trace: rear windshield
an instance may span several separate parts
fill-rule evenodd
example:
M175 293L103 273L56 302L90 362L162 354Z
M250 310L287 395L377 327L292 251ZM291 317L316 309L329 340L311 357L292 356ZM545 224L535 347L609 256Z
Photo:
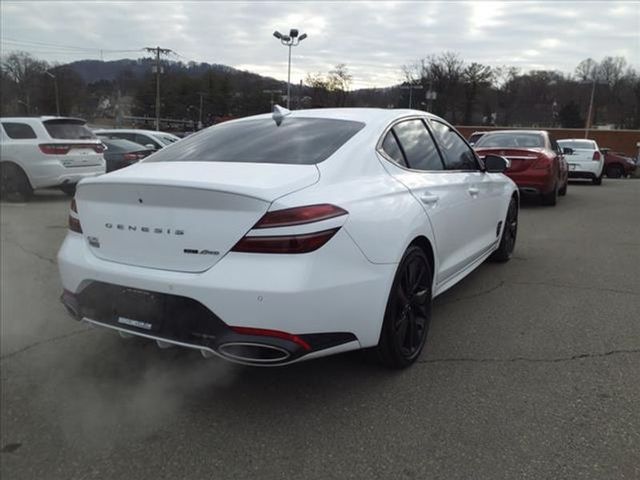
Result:
M156 138L166 145L176 142L179 138L167 135L156 135Z
M84 122L73 120L63 119L59 120L48 120L43 122L46 130L52 138L73 140L90 139L95 139L96 137L90 129L86 127Z
M487 133L478 140L475 145L476 148L489 148L493 147L504 148L514 147L535 148L544 148L545 144L543 135L536 133Z
M563 147L575 149L582 149L595 150L595 146L594 142L587 140L558 140L558 144Z
M102 142L107 146L108 150L106 151L113 153L126 152L139 151L145 149L141 145L131 141L122 139L104 139L103 137Z
M224 123L192 135L175 144L161 150L144 161L151 162L186 161L223 162L272 163L285 164L315 164L323 161L331 155L354 135L364 127L364 123L331 119L303 118L285 118L279 126L270 118L228 123Z

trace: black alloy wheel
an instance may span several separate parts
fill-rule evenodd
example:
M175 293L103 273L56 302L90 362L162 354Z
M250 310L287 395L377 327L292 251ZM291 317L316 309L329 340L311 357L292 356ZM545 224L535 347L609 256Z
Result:
M516 198L512 198L509 205L507 213L500 243L498 249L491 255L490 259L499 262L507 262L512 256L516 243L518 224L518 203Z
M432 268L427 257L422 249L412 244L406 251L396 273L387 304L381 335L377 350L380 359L384 365L393 368L403 368L412 364L419 356L425 344L430 323L432 294L431 290L432 274Z
M22 202L27 201L33 192L32 188L26 175L20 167L12 163L2 163L0 166L0 197L9 201L18 202Z

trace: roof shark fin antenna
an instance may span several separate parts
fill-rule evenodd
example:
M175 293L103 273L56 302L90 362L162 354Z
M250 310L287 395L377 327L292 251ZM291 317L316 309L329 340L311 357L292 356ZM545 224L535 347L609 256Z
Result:
M285 117L291 114L291 111L281 106L276 104L273 108L272 117L275 122L277 126L280 126Z

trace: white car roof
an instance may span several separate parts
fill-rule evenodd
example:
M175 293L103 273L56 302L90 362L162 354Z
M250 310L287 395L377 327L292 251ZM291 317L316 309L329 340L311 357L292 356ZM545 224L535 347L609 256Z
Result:
M69 120L87 122L84 119L75 117L51 116L31 116L29 117L0 117L0 121L15 121L24 122L37 120L41 121L56 120Z

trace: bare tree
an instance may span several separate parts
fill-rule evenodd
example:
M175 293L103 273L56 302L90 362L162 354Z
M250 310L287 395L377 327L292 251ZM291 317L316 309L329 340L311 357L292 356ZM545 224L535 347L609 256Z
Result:
M465 93L464 118L463 122L468 125L472 123L472 117L474 104L480 89L490 85L493 78L493 72L491 67L474 62L473 62L463 70L462 75Z
M597 62L591 58L587 58L579 63L575 70L575 74L578 80L585 81L589 80L590 81L597 79L599 67Z
M23 105L26 115L31 114L31 100L37 85L41 84L43 74L48 67L47 63L34 58L26 52L14 52L3 58L1 64L1 68L4 76L10 81L14 83L18 95L17 102Z

